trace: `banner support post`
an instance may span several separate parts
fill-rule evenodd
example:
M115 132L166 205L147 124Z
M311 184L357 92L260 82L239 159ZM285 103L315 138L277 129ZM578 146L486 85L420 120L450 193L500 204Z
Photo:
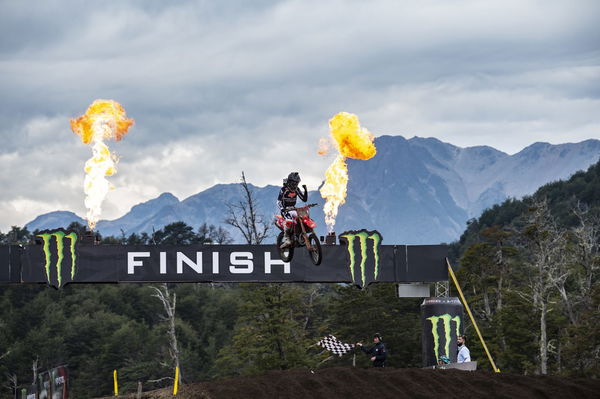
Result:
M497 373L501 372L496 366L492 357L483 338L466 300L461 289L456 277L450 264L448 258L446 258L447 268L448 266L448 272L452 279L456 288L457 288L460 297L474 327L490 362L494 371Z

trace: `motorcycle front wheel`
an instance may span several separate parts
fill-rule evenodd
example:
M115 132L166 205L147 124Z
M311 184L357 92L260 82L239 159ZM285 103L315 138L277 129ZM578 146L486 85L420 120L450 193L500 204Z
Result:
M311 233L309 236L309 241L310 245L313 249L309 250L311 261L312 261L314 265L320 265L322 260L322 252L319 240L315 233Z
M293 245L289 246L285 248L281 248L281 244L283 240L284 235L283 231L278 235L276 244L281 258L284 262L289 262L291 261L293 257L294 249Z

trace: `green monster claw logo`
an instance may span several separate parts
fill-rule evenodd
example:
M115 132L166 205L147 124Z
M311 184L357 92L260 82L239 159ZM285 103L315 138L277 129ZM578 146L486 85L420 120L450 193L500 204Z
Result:
M359 230L361 231L355 231L345 232L340 235L340 238L347 241L347 246L350 259L350 273L352 277L352 281L355 282L355 269L356 261L355 246L354 244L357 239L360 246L360 270L362 286L366 286L366 264L368 257L368 240L372 240L373 244L372 248L374 261L374 269L373 276L376 281L379 274L379 245L382 240L382 238L379 232L375 231Z
M451 321L454 321L456 324L456 336L460 335L460 326L461 320L459 315L453 317L449 314L445 314L438 316L432 316L427 318L432 324L432 333L434 340L434 350L436 359L439 359L439 351L440 337L438 333L438 320L442 320L445 337L445 356L450 357L450 353L449 349L451 340Z
M58 287L62 286L62 264L65 256L64 252L65 250L64 239L68 238L70 242L69 247L71 258L71 271L70 275L72 280L74 278L76 270L76 260L75 245L78 238L76 232L70 232L68 235L65 231L59 230L58 231L48 232L36 235L43 239L43 249L45 257L45 272L48 283L51 284L51 273L50 275L52 261L51 246L52 237L55 238L57 257L55 265L57 275Z

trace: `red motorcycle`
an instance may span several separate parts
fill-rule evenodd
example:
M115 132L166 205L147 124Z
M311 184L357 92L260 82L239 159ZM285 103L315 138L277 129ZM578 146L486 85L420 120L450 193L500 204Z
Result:
M319 240L313 230L317 225L310 217L309 208L316 206L318 204L309 204L298 208L287 208L288 211L297 211L297 217L292 221L287 220L281 215L276 216L275 224L281 231L277 238L277 245L281 258L285 262L289 262L292 260L295 248L305 246L309 252L311 260L315 265L319 265L322 260L322 252ZM290 229L290 238L292 242L288 247L281 248L282 241L284 236L284 231L286 227Z

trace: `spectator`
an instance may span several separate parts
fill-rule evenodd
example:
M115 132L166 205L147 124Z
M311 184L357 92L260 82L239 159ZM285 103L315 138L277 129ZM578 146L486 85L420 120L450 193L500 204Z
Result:
M466 346L466 336L464 335L459 335L457 338L458 349L457 360L458 363L469 362L471 361L469 349Z

